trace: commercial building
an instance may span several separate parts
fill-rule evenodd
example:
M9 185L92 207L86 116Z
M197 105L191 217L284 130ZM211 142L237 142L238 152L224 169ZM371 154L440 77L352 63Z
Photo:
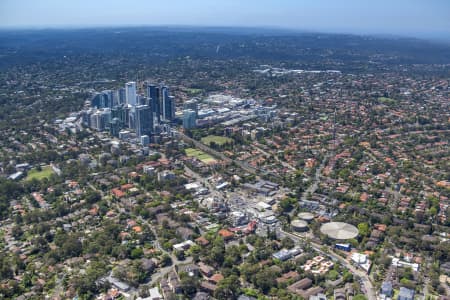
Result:
M140 105L135 107L135 111L134 116L135 118L134 123L136 134L139 138L140 137L144 135L150 135L152 131L153 127L153 121L151 109L148 105Z
M136 100L137 96L136 91L136 82L128 82L125 87L126 91L126 103L131 106L135 106L136 104Z
M120 132L127 128L134 130L138 139L145 134L151 137L152 134L171 134L170 124L160 124L161 117L165 122L172 122L175 118L175 98L169 94L169 88L165 86L160 87L145 82L145 90L146 96L141 95L137 95L136 82L127 82L124 87L118 90L106 90L99 93L95 93L91 99L91 108L81 111L82 123L98 131L109 131L112 136L118 137ZM196 121L195 114L188 113L186 122L187 126L195 127Z
M388 281L384 281L386 282L383 282L381 288L380 295L384 295L386 297L392 297L393 293L393 287L392 282Z
M150 142L150 139L148 135L143 135L139 138L141 138L141 142L142 146L148 146Z
M400 300L414 300L415 291L414 290L403 287L400 287L400 291L397 299Z
M194 110L190 109L187 109L183 111L183 128L186 129L191 129L196 127L197 114Z
M196 99L190 99L192 100L185 101L183 104L183 110L188 110L188 109L192 110L196 112L197 115L198 111L198 103Z
M175 118L175 98L169 94L169 88L165 86L163 86L162 88L161 86L162 104L162 110L161 115L163 120L168 121L173 121Z
M300 248L296 247L292 249L283 249L277 252L272 255L273 258L278 259L282 261L285 261L301 253L302 251Z

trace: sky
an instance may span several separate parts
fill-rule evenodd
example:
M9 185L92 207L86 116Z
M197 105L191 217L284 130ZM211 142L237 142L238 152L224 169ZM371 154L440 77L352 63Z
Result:
M324 32L367 34L398 35L450 39L450 0L158 0L36 0L0 0L0 28L41 28L113 26L172 25L244 27L272 27Z

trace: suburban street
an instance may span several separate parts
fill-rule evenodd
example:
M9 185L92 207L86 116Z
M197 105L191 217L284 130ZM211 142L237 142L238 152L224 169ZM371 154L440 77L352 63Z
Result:
M294 241L303 243L310 243L313 249L325 256L329 257L335 261L339 261L343 266L347 268L355 275L360 277L364 286L366 296L367 296L368 300L375 300L377 299L375 294L373 285L370 280L369 276L363 271L358 269L346 260L334 252L331 248L327 247L325 252L322 250L323 246L316 243L310 241L306 241L302 238L294 234L286 232L280 229L276 232L279 233L281 237L287 236L293 239Z

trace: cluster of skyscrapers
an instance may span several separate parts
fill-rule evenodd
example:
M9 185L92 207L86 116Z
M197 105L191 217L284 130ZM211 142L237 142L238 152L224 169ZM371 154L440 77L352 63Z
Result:
M156 85L145 82L143 86L144 90L144 95L137 94L137 89L136 82L127 82L124 87L117 90L106 90L95 94L91 100L91 108L82 112L83 122L86 125L99 131L104 131L109 130L112 135L118 137L127 129L133 130L136 134L136 138L150 137L162 123L171 123L175 118L175 101L174 97L170 95L168 87L161 85Z

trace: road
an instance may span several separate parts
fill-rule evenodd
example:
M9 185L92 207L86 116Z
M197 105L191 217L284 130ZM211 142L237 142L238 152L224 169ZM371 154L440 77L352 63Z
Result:
M162 277L166 276L170 271L172 271L175 266L188 264L192 263L192 257L187 257L186 259L182 260L178 260L178 258L172 253L167 251L160 245L159 241L159 237L153 225L146 220L139 216L138 218L140 222L147 225L150 229L155 237L154 244L153 242L154 247L163 253L166 254L171 257L172 261L172 265L164 267L159 269L157 273L153 274L150 283L152 285L159 281Z
M252 145L253 147L261 153L268 157L272 157L279 163L283 166L283 167L288 168L294 171L297 169L288 163L279 159L277 155L274 155L255 145Z
M320 179L321 173L328 159L331 155L332 154L329 154L325 155L321 163L317 169L316 169L312 184L304 191L301 197L301 200L307 200L307 195L309 194L313 195L312 194L317 190Z
M358 269L351 264L346 260L334 252L331 248L327 247L327 253L322 250L323 246L316 243L310 241L306 241L302 238L294 234L286 232L280 229L277 233L281 236L287 236L293 239L294 241L304 243L309 243L313 249L325 256L329 257L335 261L339 261L342 265L348 269L354 274L360 277L364 286L365 292L366 297L367 296L368 300L377 300L374 290L373 284L371 282L368 275L363 271Z

